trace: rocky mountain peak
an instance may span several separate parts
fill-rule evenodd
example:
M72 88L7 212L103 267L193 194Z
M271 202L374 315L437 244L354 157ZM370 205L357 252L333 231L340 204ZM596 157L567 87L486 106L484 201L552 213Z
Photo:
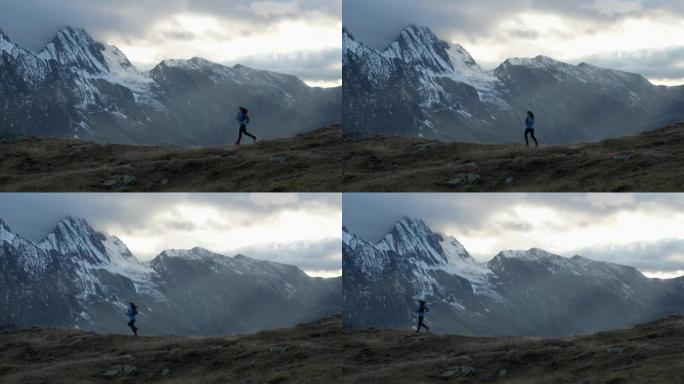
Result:
M18 51L22 51L9 37L1 28L0 30L0 54L7 52L12 56L16 56Z
M140 74L127 57L117 46L106 46L103 52L105 61L110 73L126 77L126 76L131 74L140 76Z
M103 52L105 49L104 45L95 41L89 33L85 29L68 26L59 31L54 38L38 55L41 59L57 61L60 65L71 66L88 72L92 74L103 73L109 72Z
M84 29L79 27L65 26L58 32L53 42L54 42L60 39L67 38L71 39L84 45L94 43L94 40L90 34Z
M377 248L386 251L392 251L401 256L415 259L428 265L449 265L452 257L457 256L458 258L471 260L470 256L459 242L452 238L447 238L440 234L434 232L423 220L406 217L396 223L390 232L377 244Z
M342 39L343 43L343 52L350 50L351 51L356 51L361 44L361 43L357 41L351 32L345 27L343 27Z
M394 228L409 227L418 230L431 232L430 227L421 219L412 218L407 216L405 216L394 224Z
M497 254L494 259L516 259L530 261L545 261L558 259L562 257L548 252L539 248L532 248L528 250L508 250L502 251Z
M473 69L481 70L480 66L466 49L462 45L458 44L454 44L449 50L450 57L453 64L457 66L462 63L465 67Z
M425 44L431 44L444 43L433 32L430 28L424 26L420 26L415 24L409 24L400 34L397 40L413 40Z
M383 53L384 56L391 59L397 59L409 65L416 66L431 70L435 72L450 72L454 69L450 62L448 52L449 44L439 39L429 28L411 25L400 33L399 37L393 42L389 46Z
M6 134L22 136L66 137L103 143L120 143L142 145L215 145L217 140L230 140L221 132L226 128L216 122L225 120L225 105L242 105L247 98L252 110L260 110L260 125L272 127L262 137L268 139L289 137L316 129L341 119L339 89L313 89L294 77L280 76L264 71L254 71L254 76L247 76L248 70L240 70L199 59L164 61L150 71L138 72L124 53L115 46L102 44L81 28L65 27L37 54L0 37L0 70L3 74L1 88L23 90L13 93L7 100L9 108L15 112L7 116L2 125ZM208 82L216 83L216 87L207 87ZM188 97L195 101L188 104Z
M418 238L426 238L431 236L434 234L431 229L424 221L420 219L416 219L408 217L404 217L395 223L390 231L390 235L399 237Z
M2 240L6 225L0 219L0 288L4 293L0 305L12 311L0 311L0 324L12 323L25 327L36 325L82 329L112 333L125 332L125 307L130 300L138 304L145 323L145 334L219 335L272 328L296 323L325 314L340 313L338 281L308 278L304 273L298 275L282 273L278 275L263 273L267 262L237 271L239 279L229 269L233 258L216 255L216 259L207 260L196 258L179 263L158 263L161 256L149 263L139 263L118 238L96 232L85 219L66 217L57 224L55 230L38 246L18 236L7 247ZM165 251L161 255L202 257L215 255L203 248L195 248L185 251ZM239 311L247 318L239 324L222 320ZM274 319L273 308L288 308L290 312ZM269 270L287 270L275 264ZM223 269L218 260L226 260ZM250 303L249 309L244 307L245 301Z
M88 235L95 233L94 229L89 222L82 218L75 217L71 216L67 216L59 222L56 227L56 230L63 231L68 231L74 233Z
M195 247L191 249L173 249L165 250L160 253L161 258L174 258L190 260L205 260L223 256L210 251L204 248L199 247Z
M4 242L12 242L16 238L16 234L12 232L11 228L0 218L0 244Z
M106 264L110 262L110 259L103 243L107 238L103 235L95 231L91 225L84 219L67 216L57 224L54 230L45 237L45 238L38 246L45 250L55 250L61 254L73 259L87 262L91 264Z

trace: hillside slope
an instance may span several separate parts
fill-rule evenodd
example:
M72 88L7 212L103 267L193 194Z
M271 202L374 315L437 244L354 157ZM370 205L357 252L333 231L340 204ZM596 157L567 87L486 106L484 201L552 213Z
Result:
M475 192L481 191L530 192L582 192L633 191L637 192L682 191L684 183L684 122L637 135L605 140L597 143L534 147L519 145L491 145L456 143L449 144L422 139L376 136L365 139L348 141L345 156L345 172L343 180L345 191L452 191Z
M530 336L553 337L591 334L600 331L629 327L675 313L684 313L683 278L652 279L630 266L594 260L579 255L564 257L536 248L525 250L503 250L487 261L479 261L472 257L465 246L454 237L434 231L423 220L405 217L393 226L379 242L373 244L343 228L343 324L345 329L386 328L404 328L415 324L417 300L426 300L430 308L430 328L434 333L476 336Z
M533 110L537 117L537 126L544 129L546 143L565 144L596 141L607 138L639 133L654 127L684 120L684 86L668 87L654 85L641 75L596 66L586 63L572 65L542 55L531 58L509 58L492 70L482 68L463 46L443 40L426 26L409 25L381 52L356 39L348 29L343 29L343 48L344 118L346 132L365 136L374 134L425 137L442 141L504 144L517 143L527 110Z
M226 66L197 57L186 60L164 60L148 71L139 71L117 47L98 42L84 29L67 26L59 31L53 40L38 52L30 51L13 41L0 28L0 105L4 106L0 119L0 135L72 138L101 143L148 145L217 145L232 143L225 133L226 124L231 124L240 104L252 110L251 123L252 128L269 127L258 135L269 139L290 137L341 120L341 88L312 88L295 76L252 68L242 65Z
M299 135L293 138L259 142L255 145L203 148L175 147L171 146L157 147L94 144L75 140L45 139L28 139L16 142L0 140L0 191L106 191L129 192L141 191L188 192L238 192L243 191L256 192L289 191L341 191L343 146L340 126L332 126L309 133Z
M680 383L684 362L684 317L675 316L629 329L600 333L589 336L553 339L535 338L478 338L455 336L415 336L410 331L392 330L369 330L351 334L342 334L339 316L291 328L239 337L193 338L166 337L162 338L101 335L66 330L40 329L0 333L0 380L4 383L46 383L82 383L136 383L140 382L189 383L329 383L531 383Z

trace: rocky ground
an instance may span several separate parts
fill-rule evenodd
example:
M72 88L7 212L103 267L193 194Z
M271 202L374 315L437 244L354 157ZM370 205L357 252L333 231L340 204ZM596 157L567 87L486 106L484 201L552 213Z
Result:
M208 148L154 147L96 144L73 140L31 138L18 141L0 141L0 191L76 191L151 192L162 191L169 192L236 191L260 192L285 191L300 192L341 191L343 146L340 126L332 126L293 138L260 142L254 145Z
M456 191L469 192L492 191L512 192L627 191L684 191L684 122L648 132L640 135L606 140L597 143L553 146L529 147L522 145L490 145L455 143L446 144L428 140L397 137L375 137L359 140L348 140L345 154L343 183L345 191Z
M0 333L0 383L139 383L378 383L613 383L681 383L684 370L684 317L674 316L656 322L637 326L631 329L604 332L588 336L555 338L508 337L504 338L416 335L407 330L370 330L343 335L339 316L287 329L263 332L248 336L216 338L142 337L116 335L99 335L69 330L37 329Z
M399 137L374 137L358 140L342 139L341 126L333 126L291 138L235 147L211 148L149 147L93 144L73 140L39 139L35 138L18 141L0 141L0 191L226 192L230 191L271 192L373 192L377 191L394 192L452 191L465 192L529 192L684 191L684 122L635 136L606 140L596 143L554 146L528 147L521 145L491 145L456 143L443 143L422 139Z

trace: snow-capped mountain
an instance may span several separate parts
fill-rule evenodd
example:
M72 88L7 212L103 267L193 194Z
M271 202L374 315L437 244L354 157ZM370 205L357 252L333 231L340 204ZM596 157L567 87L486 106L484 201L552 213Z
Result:
M187 60L165 60L148 72L139 72L117 47L96 42L84 29L66 27L57 33L56 37L38 53L30 52L12 41L0 30L0 111L0 135L70 137L103 142L142 144L190 144L211 145L233 141L235 130L233 119L239 106L247 106L251 110L254 129L261 138L286 137L340 121L341 93L340 88L326 89L309 87L296 77L242 66L227 67L198 58Z
M684 120L684 87L666 87L653 85L640 75L600 68L584 63L574 66L543 56L509 59L493 70L482 69L464 47L442 41L428 28L410 25L383 51L377 51L356 40L347 28L343 30L344 127L346 135L353 136L373 134L396 135L414 135L444 140L500 143L521 142L526 110L534 110L537 116L538 135L547 143L577 142L631 134Z
M0 325L73 327L104 332L126 332L125 310L128 302L133 301L140 306L141 329L147 334L211 335L254 332L258 330L286 326L340 312L341 279L311 278L297 267L240 256L228 257L200 248L188 250L166 250L148 262L139 261L119 238L95 231L84 219L66 217L37 245L12 232L0 219L0 286L7 294L0 298Z
M684 296L681 292L682 279L660 280L647 278L634 268L615 264L595 261L578 256L566 258L538 249L523 251L503 251L486 263L478 263L456 239L432 231L423 221L405 218L395 224L389 233L376 244L372 244L344 230L343 247L344 327L353 328L374 326L409 328L415 321L414 312L418 299L426 299L431 309L428 316L429 323L439 332L485 335L569 335L627 326L684 310Z
M490 73L482 69L462 46L456 45L452 47L444 41L439 40L429 28L412 25L401 32L399 36L381 55L392 61L397 60L401 64L411 67L417 72L426 106L444 101L449 97L449 92L441 83L447 79L467 84L475 88L480 99L490 101L501 101L496 91L498 84L498 79Z

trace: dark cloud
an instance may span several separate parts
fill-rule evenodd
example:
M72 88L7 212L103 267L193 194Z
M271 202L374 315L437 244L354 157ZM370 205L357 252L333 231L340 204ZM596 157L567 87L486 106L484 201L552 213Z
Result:
M81 26L97 36L103 36L114 30L119 35L138 37L142 34L156 21L163 20L174 14L187 13L220 17L226 22L236 21L253 24L255 30L262 29L272 23L283 20L298 20L316 13L333 18L339 18L341 11L341 0L282 0L264 1L242 0L165 0L162 6L158 0L119 0L115 2L107 1L77 0L3 0L0 25L18 41L34 49L39 49L64 25ZM250 10L257 3L297 3L298 12L266 15Z
M536 31L521 29L510 29L503 32L510 36L514 38L521 39L534 39L539 37L540 33Z
M117 194L3 194L0 198L0 217L16 232L34 242L40 241L66 216L85 218L95 229L119 236L138 236L148 234L162 237L175 231L188 232L199 229L198 224L184 219L177 211L179 206L191 206L216 210L226 221L219 223L206 222L202 226L226 232L233 230L257 229L270 219L282 213L290 212L334 218L341 211L340 194ZM257 253L251 253L248 248L240 251L247 256L296 265L303 269L331 270L335 271L341 269L340 252L340 237L335 240L326 238L315 241L294 241L290 245L275 244L265 238L252 248ZM199 239L191 246L203 246L217 252L231 252L202 244L203 239ZM174 248L173 239L169 239L169 244L165 244L154 252ZM108 231L112 227L117 228L116 232ZM312 256L321 260L308 260ZM155 255L139 255L149 257Z
M165 34L165 37L174 40L190 41L196 38L195 34L192 33L187 31L170 31Z
M406 216L421 219L438 232L447 232L457 237L473 236L497 241L503 237L519 239L528 249L542 243L548 244L546 239L533 237L535 233L529 222L534 222L535 212L540 209L551 209L563 222L542 221L537 224L549 233L562 234L568 231L586 228L621 228L620 214L638 214L648 218L672 217L673 213L684 212L684 198L678 194L523 194L516 193L500 194L444 194L434 193L400 194L344 194L343 199L343 223L350 231L371 242L377 241L388 232L396 221ZM579 241L571 252L560 252L564 257L576 254L595 259L634 266L643 271L665 271L684 270L684 239L655 239L651 241L631 242L623 237L614 239L602 238L602 245L589 247ZM495 252L508 248L516 248L504 242ZM495 255L493 254L477 255L483 261ZM547 251L557 252L552 242Z
M485 44L494 41L526 41L538 37L538 32L523 27L498 30L499 21L512 20L512 16L531 11L558 15L564 19L577 21L572 33L590 35L609 30L628 17L641 17L645 15L665 23L670 22L665 18L677 15L684 17L684 2L677 0L578 0L574 1L558 0L426 0L422 1L406 0L344 0L343 17L344 25L361 41L376 49L384 49L408 24L416 24L430 27L440 37L446 40L455 35L470 42ZM633 70L650 77L667 78L684 78L684 68L674 68L679 52L671 52L674 57L664 53L655 55L652 61L636 58L642 65L630 62L633 57L626 56L619 60L617 56L594 61L598 64L628 70ZM566 32L553 30L560 40ZM490 66L499 64L482 59L483 64ZM673 47L674 51L682 48Z
M228 216L233 212L248 212L251 219L233 222L234 227L246 227L260 224L264 220L283 210L320 211L334 211L339 209L339 195L335 194L175 194L62 194L58 193L32 194L11 193L0 196L0 218L7 222L14 231L33 241L40 241L66 216L80 217L85 219L97 228L107 227L110 222L126 223L122 226L131 233L141 230L147 226L156 212L170 212L170 207L184 203L212 207L225 212ZM183 226L176 222L169 221L161 223L169 228L178 228Z
M273 245L272 244L260 247L252 247L241 249L237 252L246 255L257 255L261 259L279 262L283 260L288 260L291 264L296 265L302 269L308 271L337 271L342 269L341 254L341 245L340 238L323 239L317 242L302 242L294 243L286 247Z
M106 42L113 36L133 47L142 38L160 41L165 39L192 42L193 32L181 30L171 30L155 36L150 32L150 27L161 21L168 21L171 16L178 14L208 15L217 18L226 25L246 25L246 33L260 33L268 30L272 24L281 21L304 21L308 23L330 23L341 18L341 0L267 0L261 1L239 0L166 0L162 2L155 0L128 0L106 1L78 0L3 0L0 13L0 26L13 40L37 52L50 41L58 30L67 25L83 27L98 40ZM252 62L264 69L277 68L287 73L300 74L313 81L329 80L333 77L329 52L295 55L285 60L289 65L283 65L282 57L270 62L266 56ZM165 59L198 56L185 52ZM235 35L223 35L217 37L228 39ZM321 60L326 60L324 65L320 65ZM338 52L336 62L340 61Z
M528 223L510 221L506 221L506 222L499 223L497 224L500 230L509 231L523 232L532 230L532 225Z
M174 220L166 220L161 223L160 224L167 229L172 230L191 231L198 228L195 224L185 221L179 219Z
M298 52L290 54L274 54L249 57L241 61L242 64L258 68L268 69L273 71L295 75L305 81L336 81L342 78L341 69L340 49L332 48L321 51L316 51ZM231 65L236 63L225 63Z
M684 44L683 46L657 50L643 50L635 52L617 52L600 55L589 56L581 60L583 61L598 66L617 69L629 72L638 73L648 78L680 78L684 77Z
M642 271L649 272L659 272L684 270L684 239L667 239L662 241L652 242L639 242L621 246L606 246L580 249L575 252L578 254L593 259L621 264L630 265Z
M443 231L447 226L459 224L459 229L465 234L484 230L490 227L492 215L502 212L516 205L552 208L578 222L595 223L602 220L610 220L613 213L634 207L638 202L641 207L653 205L660 207L671 208L669 201L684 209L684 199L668 198L660 198L656 195L634 195L614 196L606 195L604 200L600 195L594 195L589 201L586 194L556 194L552 193L530 194L466 194L432 193L426 194L400 193L398 194L344 194L343 199L343 220L345 225L363 238L373 241L378 240L388 232L394 223L404 217L420 218L435 228ZM500 229L529 229L525 223L506 221L507 226ZM634 196L634 199L625 197ZM665 199L669 204L664 204Z

